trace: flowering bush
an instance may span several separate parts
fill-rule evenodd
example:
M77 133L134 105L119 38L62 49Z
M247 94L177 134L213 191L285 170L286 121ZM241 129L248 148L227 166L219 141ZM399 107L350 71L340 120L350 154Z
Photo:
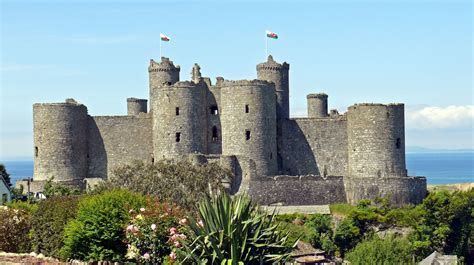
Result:
M31 217L29 213L22 210L9 208L4 206L0 206L0 250L7 252L29 252L31 247L30 240L29 232L31 227Z
M126 257L129 259L138 261L140 263L160 264L167 260L172 261L177 257L172 250L180 246L180 240L186 237L178 231L179 224L185 222L180 209L172 205L164 203L159 203L158 201L148 198L146 205L138 211L130 210L132 217L130 224L126 228L126 237L128 249Z

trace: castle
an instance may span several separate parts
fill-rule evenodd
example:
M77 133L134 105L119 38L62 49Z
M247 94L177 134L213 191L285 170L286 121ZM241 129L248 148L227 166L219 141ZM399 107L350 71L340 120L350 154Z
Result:
M167 58L162 57L160 62L151 60L148 68L149 76L149 112L147 99L127 98L128 113L124 116L90 116L85 106L71 99L63 103L34 104L34 183L41 183L50 178L65 184L83 185L84 180L106 179L115 167L136 160L152 163L160 159L189 159L194 163L217 163L232 170L235 176L231 185L232 192L245 191L258 202L265 205L305 205L347 202L355 202L361 199L390 195L392 202L399 205L420 202L426 194L426 178L407 176L405 161L404 104L356 104L349 107L346 113L340 114L335 110L328 111L328 96L324 94L309 94L307 98L308 118L289 118L289 63L278 63L269 55L267 61L257 65L257 79L232 81L217 77L216 83L212 84L209 78L201 76L199 65L195 64L192 70L192 81L180 81L180 68Z

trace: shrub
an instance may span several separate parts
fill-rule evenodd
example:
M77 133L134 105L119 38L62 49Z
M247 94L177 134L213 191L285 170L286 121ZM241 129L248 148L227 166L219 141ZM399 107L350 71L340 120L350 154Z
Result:
M282 233L275 222L275 214L269 215L259 210L258 206L252 203L247 196L237 196L231 199L226 193L215 198L207 199L199 204L199 222L190 220L188 238L183 241L183 248L178 249L178 256L183 263L204 264L223 264L227 263L256 264L279 263L287 259L291 250L297 243L292 241L292 246L288 247L288 233Z
M60 257L60 249L64 246L63 242L64 228L68 221L76 216L77 205L79 200L79 196L66 196L62 197L54 197L38 202L38 209L33 216L32 225L33 230L32 241L34 251L38 253L42 253L46 256L50 256L58 258Z
M0 206L0 218L1 222L0 229L0 251L19 253L17 252L29 252L31 248L29 232L31 227L31 217L29 213L23 210Z
M182 214L180 209L173 205L164 203L160 203L155 199L147 198L146 207L141 208L139 212L132 212L133 216L130 223L126 229L126 238L128 245L127 258L134 260L140 263L162 264L164 261L164 257L168 256L171 252L171 243L168 236L171 228L178 227L179 223L186 223L187 221Z
M231 179L232 175L229 170L221 168L218 164L214 163L201 165L194 165L187 161L179 161L163 160L150 164L146 164L142 162L136 161L130 165L117 168L113 171L113 175L110 180L102 184L99 188L109 187L124 188L147 195L153 195L161 201L167 201L177 205L184 209L193 210L197 210L197 203L203 198L209 196L210 191L219 191L222 187L222 181Z
M312 230L312 237L310 241L313 246L324 250L328 252L328 254L333 254L335 250L334 244L332 240L333 235L332 226L332 219L330 215L313 214L308 217L304 225Z
M9 208L15 209L22 210L26 212L31 215L35 213L36 212L38 208L38 204L34 202L28 201L22 201L14 200L16 201L12 201L6 204Z
M378 264L382 265L401 264L415 264L412 253L412 249L409 241L405 239L393 237L389 237L382 239L376 236L371 239L363 241L357 245L354 249L348 252L345 257L352 264Z
M442 253L464 257L467 264L474 262L474 235L474 188L467 192L452 192L443 191L432 193L423 201L423 203L417 206L417 210L421 212L418 222L414 225L415 231L411 236L417 256L421 259L435 250Z
M358 227L353 224L352 220L348 219L344 219L337 227L334 233L334 242L338 249L341 256L343 256L346 251L354 247L361 239L363 235Z
M118 261L123 260L126 252L126 246L123 240L125 237L124 227L129 223L130 219L129 209L137 210L145 205L145 198L141 195L124 190L115 190L96 195L82 198L79 203L76 218L72 220L66 225L64 233L64 246L61 251L62 258L70 258L84 260L107 260Z
M47 180L44 186L43 193L47 198L53 197L56 196L79 195L82 193L79 189L70 187L56 183L53 182L54 177L52 177Z

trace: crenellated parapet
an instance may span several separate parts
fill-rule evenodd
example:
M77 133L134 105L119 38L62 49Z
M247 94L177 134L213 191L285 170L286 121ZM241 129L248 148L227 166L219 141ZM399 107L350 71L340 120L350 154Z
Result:
M257 67L257 71L264 70L278 71L283 70L289 70L289 64L285 62L281 63L283 64L278 63L273 59L272 55L269 55L266 62L258 64Z
M180 70L180 66L178 65L175 66L173 62L168 59L170 58L162 57L161 58L161 62L157 62L152 59L150 59L150 63L148 69L149 72L179 72Z

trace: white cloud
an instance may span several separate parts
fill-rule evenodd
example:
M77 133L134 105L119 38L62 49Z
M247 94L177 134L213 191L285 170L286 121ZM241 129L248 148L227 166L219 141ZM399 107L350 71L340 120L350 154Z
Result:
M420 109L416 109L408 110L406 114L406 121L407 129L455 129L472 127L474 123L474 105L467 105L465 106L432 107L423 107Z

